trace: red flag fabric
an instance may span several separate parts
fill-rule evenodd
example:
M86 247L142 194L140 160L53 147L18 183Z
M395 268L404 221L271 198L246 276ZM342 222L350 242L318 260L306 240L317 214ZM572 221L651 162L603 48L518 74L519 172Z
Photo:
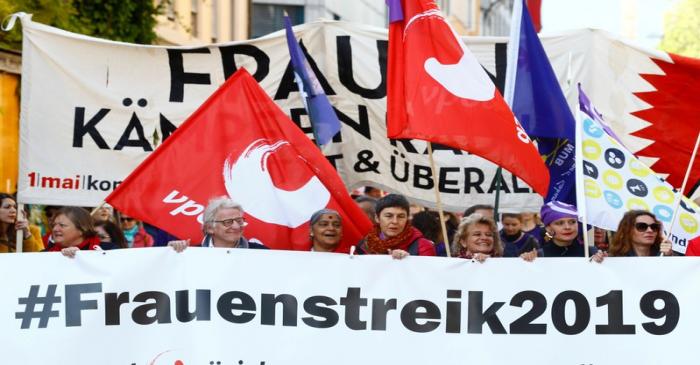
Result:
M526 0L527 8L529 12L534 27L536 32L539 33L542 27L541 20L541 6L542 0Z
M348 194L342 180L320 151L268 96L244 68L235 73L108 197L106 201L121 211L161 228L182 239L191 238L194 243L202 240L202 212L212 197L228 196L242 205L247 223L244 233L245 238L259 240L270 248L308 250L310 246L308 222L313 212L325 208L335 209L342 215L344 233L338 252L348 252L350 246L357 243L372 227L371 222Z
M439 11L433 0L402 0L404 20L392 22L389 29L387 132L389 138L414 138L443 144L475 154L493 162L519 177L541 195L546 196L549 182L549 174L536 148L516 119L491 80L473 55L464 45Z

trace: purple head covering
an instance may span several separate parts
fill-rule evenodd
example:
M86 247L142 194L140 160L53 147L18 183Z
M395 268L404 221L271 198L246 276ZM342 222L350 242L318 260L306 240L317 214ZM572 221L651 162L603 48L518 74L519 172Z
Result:
M563 202L557 201L551 201L542 206L540 214L541 214L541 220L545 226L559 219L566 218L571 218L578 219L578 214L576 206L568 204Z

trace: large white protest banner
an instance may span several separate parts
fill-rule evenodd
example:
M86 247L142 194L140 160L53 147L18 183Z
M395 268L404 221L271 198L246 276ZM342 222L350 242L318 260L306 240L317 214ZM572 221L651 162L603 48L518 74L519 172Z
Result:
M19 192L21 202L75 205L97 205L228 77L240 66L248 69L280 107L311 137L311 130L291 69L283 31L250 41L205 46L197 48L145 46L113 42L77 35L35 23L25 16L22 21L24 31ZM407 195L429 206L433 205L433 181L425 143L421 141L390 141L385 137L387 30L342 22L318 22L295 27L295 31L343 125L341 133L323 150L349 188L372 185ZM630 48L597 32L586 30L542 40L572 106L576 104L568 85L578 80L589 80L591 74L626 87L626 91L611 95L617 89L606 86L587 87L603 112L624 106L625 113L649 106L629 91L647 91L652 89L639 73L661 73L659 67L643 52L637 51L633 62L621 69L619 79L606 77L609 65L581 61L590 58L590 46L604 41L613 54L623 47L631 60ZM478 157L436 146L438 186L447 209L459 211L472 204L493 204L496 187L496 167ZM506 60L506 38L466 38L469 47L499 86L503 85ZM503 179L500 205L504 211L538 210L541 200L527 185L507 174ZM617 118L624 136L644 125L643 121L626 114ZM631 138L630 146L640 148L649 142ZM436 108L445 101L435 100Z
M129 364L180 365L215 364L225 365L418 364L697 364L695 348L700 302L700 259L691 258L608 258L601 265L584 259L539 259L532 264L519 259L491 259L482 264L470 260L416 257L396 261L385 255L351 257L347 255L298 252L191 248L180 254L165 248L78 253L74 260L55 254L0 255L0 274L7 278L0 301L0 340L4 345L0 360L4 364Z

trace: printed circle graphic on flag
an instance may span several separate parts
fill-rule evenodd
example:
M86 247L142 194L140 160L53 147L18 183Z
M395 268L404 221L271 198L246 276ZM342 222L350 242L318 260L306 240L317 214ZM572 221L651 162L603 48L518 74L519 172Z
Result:
M658 205L654 207L652 211L656 216L659 220L666 222L670 222L672 218L673 212L673 211L669 206L665 205Z
M686 212L682 212L679 217L679 224L687 233L694 234L698 231L698 222L696 218L692 215Z
M665 186L659 186L653 189L653 194L654 196L659 202L667 204L672 204L674 200L674 195L673 191L669 188Z
M592 198L594 199L599 198L603 195L601 189L596 181L589 179L585 179L584 182L584 190L586 197Z
M610 191L606 190L604 193L605 199L608 204L612 207L616 209L620 209L623 205L623 201L617 193Z
M651 174L652 170L650 169L638 160L634 159L631 159L628 165L630 170L634 175L639 177L642 178L647 176Z
M592 140L585 140L582 144L582 152L585 158L592 160L596 160L600 157L602 149L598 143Z
M623 180L621 175L615 171L611 170L606 170L602 175L604 183L609 187L614 190L620 190L623 184Z
M599 173L597 167L593 164L591 162L583 160L583 167L584 175L596 179L599 177Z
M620 169L624 166L626 159L624 153L618 149L614 148L610 148L605 151L605 160L608 164L610 166L616 169Z
M601 128L597 127L599 126L587 117L584 121L584 130L586 134L594 138L598 138L602 136L604 132Z
M626 186L628 191L633 195L640 197L644 197L648 195L648 188L646 184L640 180L634 178L627 181Z
M647 203L643 200L635 197L636 198L630 198L627 202L626 206L628 210L645 210L649 211L649 207Z

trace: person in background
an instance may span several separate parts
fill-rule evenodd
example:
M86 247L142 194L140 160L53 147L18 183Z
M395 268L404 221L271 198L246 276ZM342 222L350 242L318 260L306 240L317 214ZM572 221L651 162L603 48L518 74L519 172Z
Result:
M375 199L379 199L382 198L382 192L380 189L370 186L366 186L364 191L364 195L367 196L371 197Z
M410 204L409 209L409 220L411 220L412 221L415 214L425 211L425 209L423 206L416 204Z
M522 227L522 223L520 214L504 213L501 217L503 228L500 232L500 238L504 245L503 257L519 257L524 253L538 250L539 246L538 241L533 237L528 234L523 232Z
M494 207L490 205L479 204L471 206L464 211L463 217L468 217L475 213L479 213L482 217L486 217L494 219Z
M168 242L173 241L178 239L176 236L172 235L165 231L155 226L149 224L145 222L142 222L144 230L152 237L154 242L153 245L155 247L167 246Z
M60 251L63 255L70 258L74 257L78 251L85 250L101 250L100 239L97 235L94 228L92 219L88 211L82 208L76 207L64 207L59 210L54 220L53 231L54 244L45 250L49 252L56 252Z
M310 221L310 229L311 251L318 252L334 252L341 241L343 232L342 222L340 214L336 211L331 209L322 209L312 214Z
M375 225L373 229L357 246L357 254L389 254L396 259L401 259L410 255L427 256L435 256L436 252L432 242L423 237L422 233L410 224L408 217L410 208L408 200L402 195L396 194L389 194L378 200L376 206Z
M135 248L152 247L154 243L153 238L146 232L141 223L132 217L122 213L120 216L121 226L126 239L128 248Z
M439 215L437 212L427 211L423 211L414 215L411 224L422 233L425 238L433 242L436 251L436 255L439 256L446 257L447 255L445 247L445 241L443 237L441 226L439 220Z
M95 209L92 215L94 222L109 221L114 221L114 210L112 206L107 203L105 203Z
M103 220L94 223L95 231L100 240L100 245L103 250L106 250L122 248L128 248L126 240L122 230L117 224L109 220Z
M604 251L608 251L609 247L609 243L610 241L608 231L598 227L594 227L594 244L597 249Z
M555 201L550 201L541 207L541 217L545 227L545 243L542 248L542 257L585 257L585 246L579 241L578 234L578 212L575 206L563 202ZM604 255L602 251L598 251L594 248L591 248L592 259L597 262L602 262Z
M211 200L205 209L203 215L203 228L204 238L201 244L202 247L224 248L267 249L267 247L262 244L247 240L243 235L246 223L242 206L228 197L222 196ZM168 245L178 252L181 252L190 245L191 239L185 240L177 240L169 242Z
M375 215L375 210L377 199L367 196L359 196L354 199L357 204L364 212L370 220L370 221L374 221Z
M52 233L53 221L58 212L62 208L59 206L54 206L48 205L44 207L44 214L46 217L46 222L47 224L45 229L46 233L42 236L42 240L44 245L44 248L48 248L49 246L53 245L53 238L51 234Z
M537 213L533 212L523 212L525 213L520 213L522 225L522 231L527 234L533 237L538 241L538 245L541 247L544 242L544 228Z
M16 252L17 240L16 242L17 231L21 231L23 239L22 248L22 252L38 252L44 249L43 244L37 232L32 233L26 215L19 217L15 198L11 195L4 193L0 193L0 252L5 253L12 252Z
M611 242L608 254L611 256L659 256L660 252L667 256L672 256L673 254L671 242L664 238L661 232L662 228L661 222L657 220L653 213L643 210L632 210L625 213Z
M467 259L471 259L482 262L491 257L502 257L503 253L503 247L499 239L497 227L494 221L490 217L486 217L479 213L473 213L462 219L452 242L452 256Z

